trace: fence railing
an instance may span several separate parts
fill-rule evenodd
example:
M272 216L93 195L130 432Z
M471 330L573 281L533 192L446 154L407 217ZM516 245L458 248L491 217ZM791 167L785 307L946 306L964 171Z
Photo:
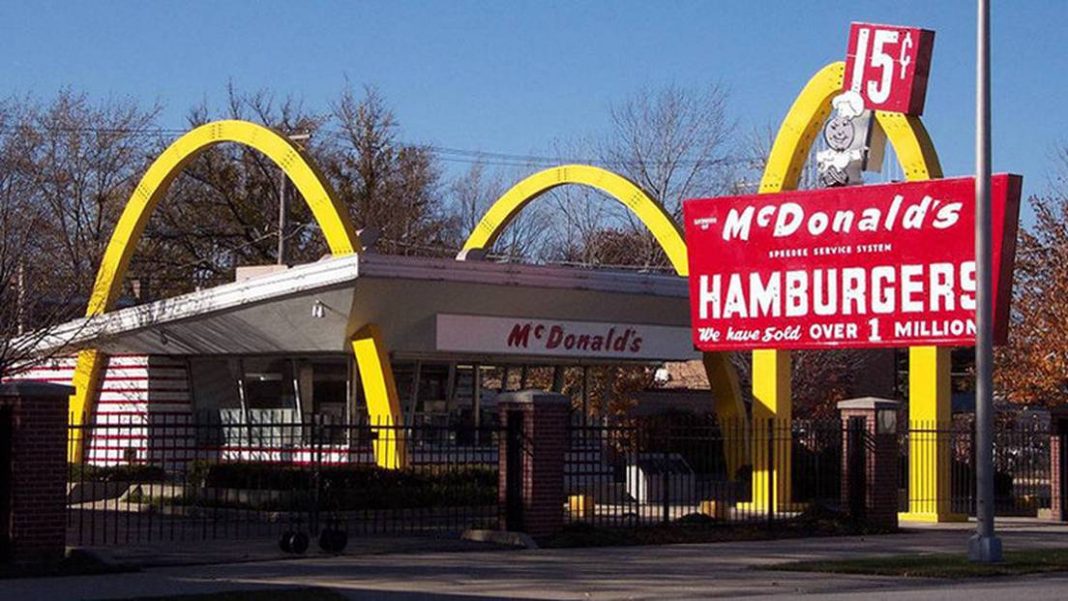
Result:
M476 428L472 424L392 426L328 416L266 410L258 412L100 414L70 426L70 439L84 441L82 462L71 462L68 481L68 538L71 545L125 544L156 541L267 537L298 528L312 534L333 524L352 533L450 533L473 527L495 528L502 511L499 483L499 449L504 432L498 425ZM817 506L845 511L857 479L847 484L842 475L852 460L846 452L851 430L842 420L722 421L709 417L670 415L619 420L595 425L577 423L569 427L564 476L566 520L621 527L671 522L690 524L773 523ZM974 508L974 436L970 423L903 425L898 435L900 510L934 512L938 503L948 503L950 511L968 515ZM1001 424L995 435L995 504L1000 515L1033 515L1050 505L1050 434L1044 427ZM403 469L383 469L375 455L382 440L404 441ZM941 463L942 480L930 481L931 465Z
M622 526L685 521L691 523L757 522L793 515L814 504L836 509L841 507L841 477L843 457L843 426L839 420L786 422L770 419L753 425L740 421L717 422L713 417L667 416L606 425L572 426L565 466L565 489L568 496L567 519L609 526ZM779 475L768 478L768 465ZM787 477L792 485L783 485Z
M899 432L900 470L900 510L918 513L950 513L964 516L975 515L976 457L974 424L969 420L959 420L952 422L913 422ZM1009 422L1000 424L995 429L993 442L995 509L998 515L1035 516L1040 510L1049 508L1051 495L1050 432L1046 424L1017 424ZM932 475L939 473L949 475L940 479ZM912 490L911 499L904 492Z
M70 440L86 440L84 461L71 463L68 481L68 540L75 545L121 544L156 541L270 537L291 529L315 534L328 525L356 533L421 533L458 531L471 527L495 527L498 515L497 432L495 428L381 425L365 421L347 422L325 416L275 412L241 420L235 414L194 414L102 415L70 427ZM385 439L406 441L407 463L402 469L384 469L376 462L374 442Z

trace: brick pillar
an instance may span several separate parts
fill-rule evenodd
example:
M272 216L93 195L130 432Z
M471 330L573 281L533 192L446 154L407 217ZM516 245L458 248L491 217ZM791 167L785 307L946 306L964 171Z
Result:
M1065 468L1065 451L1064 446L1068 437L1068 408L1061 408L1051 409L1050 436L1049 448L1050 452L1050 483L1051 505L1049 513L1041 512L1040 516L1056 521L1068 521L1068 499L1065 494Z
M843 401L838 404L843 425L842 502L844 508L850 510L851 480L862 476L864 489L862 516L870 525L887 529L896 529L898 525L898 465L897 414L899 406L897 401L868 397ZM864 435L865 449L851 449L851 424L858 424ZM852 473L855 467L850 460L853 451L863 452L863 474Z
M0 415L10 419L10 428L1 427L10 434L10 447L0 452L10 457L9 465L0 467L6 471L0 479L0 488L10 512L6 532L9 543L8 558L20 563L51 562L61 560L65 552L66 526L67 436L68 400L74 389L67 386L24 381L0 384ZM6 487L2 480L9 480Z
M570 399L562 394L533 390L501 394L497 397L502 433L500 437L499 468L499 505L501 513L501 526L506 530L524 532L534 537L550 536L562 529L565 497L564 486L564 466Z

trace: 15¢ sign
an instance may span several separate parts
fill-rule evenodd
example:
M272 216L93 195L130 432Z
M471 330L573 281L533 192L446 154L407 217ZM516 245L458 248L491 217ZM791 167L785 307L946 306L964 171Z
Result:
M863 100L865 109L902 113L910 115L922 115L935 32L919 28L863 23L853 23L850 30L843 90L858 93Z

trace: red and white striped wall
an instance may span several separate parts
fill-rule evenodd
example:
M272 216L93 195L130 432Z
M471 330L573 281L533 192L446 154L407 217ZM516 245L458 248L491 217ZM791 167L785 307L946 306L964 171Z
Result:
M191 415L191 396L188 366L184 360L161 356L119 355L108 357L100 382L101 387L95 411L91 421L82 421L91 424L92 435L89 441L87 460L92 464L105 465L145 462L163 443L177 443L172 441L150 440L149 431L153 424L175 424ZM35 380L71 386L77 359L73 357L59 357L50 359L12 377L13 380ZM174 427L168 427L168 432L174 432Z

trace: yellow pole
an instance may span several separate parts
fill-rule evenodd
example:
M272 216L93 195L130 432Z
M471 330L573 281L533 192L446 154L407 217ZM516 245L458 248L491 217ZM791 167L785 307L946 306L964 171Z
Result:
M928 346L909 348L909 486L908 511L899 515L900 520L930 522L964 521L965 517L951 512L951 437L948 432L951 426L951 349Z
M751 506L752 510L785 509L791 502L790 470L792 445L789 439L789 426L792 420L791 359L790 352L766 349L754 351L751 370L753 399L752 418L753 465ZM768 157L759 189L759 193L776 193L797 188L802 168L814 140L831 110L831 99L841 91L845 63L837 62L823 68L812 77L795 100L781 125ZM773 460L768 457L769 422L777 434L772 442ZM775 499L768 499L769 477L772 481Z
M752 422L753 458L752 489L753 509L786 509L791 503L791 456L792 446L790 432L792 417L791 356L789 351L755 350L752 357L752 389L753 393ZM769 490L774 497L769 499ZM769 449L773 456L768 457Z

